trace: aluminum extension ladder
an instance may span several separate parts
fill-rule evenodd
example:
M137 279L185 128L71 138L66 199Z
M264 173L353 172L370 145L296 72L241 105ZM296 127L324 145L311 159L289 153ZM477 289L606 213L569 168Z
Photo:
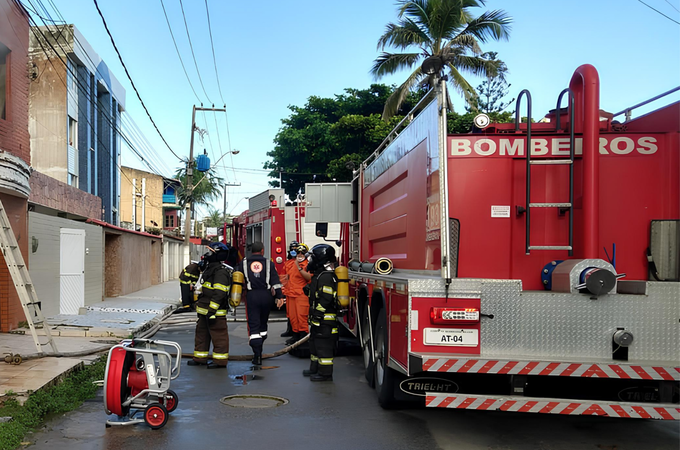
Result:
M519 132L520 120L520 108L522 96L527 95L527 128L526 173L526 206L524 212L526 216L526 235L525 252L528 256L531 250L567 250L569 256L573 256L573 214L574 192L574 159L575 149L574 126L574 100L572 91L568 88L562 91L558 97L556 109L556 132L560 132L560 105L564 94L568 94L568 102L570 137L570 152L569 159L547 159L531 160L532 147L531 134L531 96L528 90L524 90L519 94L516 105L515 132ZM531 203L531 165L569 165L569 202L555 202ZM537 208L554 207L569 213L569 228L568 245L531 245L530 238L530 228L531 208Z
M10 223L3 204L0 200L0 247L11 276L22 306L24 314L32 335L36 349L39 354L43 353L42 346L50 345L55 355L59 353L55 342L52 336L49 328L41 311L37 295L28 270L26 266ZM40 344L35 326L35 325L42 324L48 342L44 344ZM38 318L34 322L34 315Z

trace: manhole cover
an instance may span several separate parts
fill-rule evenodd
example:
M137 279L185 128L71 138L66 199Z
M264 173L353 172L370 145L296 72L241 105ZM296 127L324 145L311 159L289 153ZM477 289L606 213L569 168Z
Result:
M274 396L262 395L234 395L223 397L220 402L228 406L239 408L271 408L281 406L287 404L288 400L284 398Z

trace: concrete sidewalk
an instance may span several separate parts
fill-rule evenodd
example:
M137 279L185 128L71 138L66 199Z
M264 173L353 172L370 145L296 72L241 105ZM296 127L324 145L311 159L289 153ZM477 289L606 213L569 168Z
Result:
M114 345L122 339L132 336L138 336L156 324L180 304L178 280L174 280L123 296L114 298L108 298L97 304L82 309L83 314L75 315L59 315L46 318L58 349L62 353L69 353L98 348L106 344ZM0 335L0 398L8 391L12 391L24 399L32 392L51 384L76 368L95 359L96 355L73 358L62 358L48 357L25 361L18 365L12 365L4 362L5 355L10 354L29 355L37 353L30 331L26 330ZM49 354L52 350L49 345L42 349ZM41 336L40 341L45 343L45 338ZM40 329L38 335L45 335Z

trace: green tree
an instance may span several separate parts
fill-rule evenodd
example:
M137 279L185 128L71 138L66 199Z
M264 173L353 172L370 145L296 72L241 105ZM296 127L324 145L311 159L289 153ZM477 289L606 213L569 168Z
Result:
M352 174L350 162L357 166L373 152L402 117L396 115L389 123L381 120L380 114L387 98L392 94L394 87L374 83L367 89L345 89L343 94L337 95L333 98L310 97L303 107L289 105L290 115L282 121L282 126L274 140L275 148L267 155L272 158L263 167L272 171L268 175L276 180L269 182L272 187L279 187L279 176L281 177L286 193L291 199L295 199L297 194L306 182L341 181L350 181ZM422 92L412 92L405 100L400 111L403 114L413 108L422 96Z
M216 209L209 210L209 215L204 218L204 222L206 227L222 227L224 224L226 219L223 213Z
M483 53L482 57L489 60L498 62L498 72L495 76L489 75L476 89L477 95L466 108L469 111L475 111L487 113L503 111L515 101L515 98L508 101L502 101L508 95L511 84L507 83L505 76L507 72L507 67L504 62L498 60L496 52Z
M449 77L450 85L462 95L469 104L477 95L474 89L464 77L463 72L477 76L493 76L498 74L499 62L482 57L481 43L485 43L490 40L507 40L509 36L511 19L506 12L499 10L487 11L476 17L473 14L472 9L485 6L485 0L398 0L398 23L388 23L385 33L379 38L378 49L383 51L374 62L371 72L377 79L406 68L412 71L404 83L399 86L386 101L382 115L384 119L388 119L396 114L400 106L414 87L422 84L433 85L433 77L421 71L422 59L436 57ZM388 46L404 51L412 50L408 53L392 53L384 51Z

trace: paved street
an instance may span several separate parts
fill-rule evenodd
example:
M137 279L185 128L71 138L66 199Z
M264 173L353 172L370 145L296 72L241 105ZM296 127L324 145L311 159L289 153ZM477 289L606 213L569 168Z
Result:
M138 449L145 448L188 449L202 446L219 448L332 449L580 449L624 450L655 449L677 449L680 441L680 424L673 422L519 414L473 411L416 409L386 412L378 406L374 393L364 381L361 356L337 357L334 383L312 383L300 375L308 362L285 354L278 358L266 360L264 370L252 372L248 362L230 362L228 372L183 365L180 377L170 385L178 394L181 403L164 428L153 431L144 424L107 428L101 397L88 401L78 410L50 420L44 430L28 437L36 449ZM261 394L285 397L290 403L279 407L267 409L236 408L220 404L221 397L235 394ZM191 324L160 331L155 338L178 341L186 353L192 351L193 331ZM246 354L248 350L244 323L230 323L231 354ZM271 326L271 337L265 345L265 353L279 349L284 339L279 336L285 324L277 323ZM248 374L246 386L237 377Z

